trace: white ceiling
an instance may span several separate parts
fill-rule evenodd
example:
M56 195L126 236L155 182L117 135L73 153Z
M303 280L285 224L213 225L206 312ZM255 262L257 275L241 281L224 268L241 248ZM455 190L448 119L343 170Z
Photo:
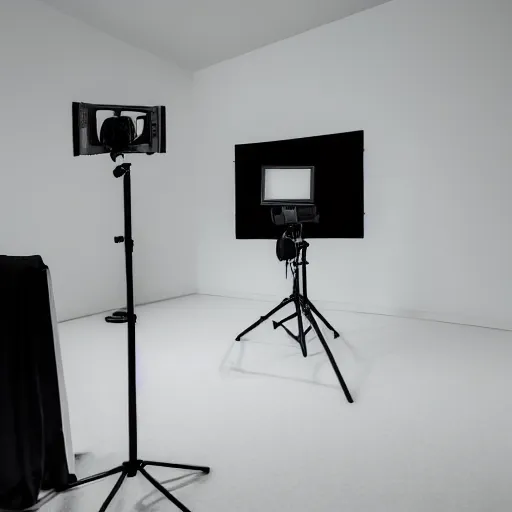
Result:
M43 2L133 45L139 47L190 70L197 70L328 23L389 1L385 0L42 0Z

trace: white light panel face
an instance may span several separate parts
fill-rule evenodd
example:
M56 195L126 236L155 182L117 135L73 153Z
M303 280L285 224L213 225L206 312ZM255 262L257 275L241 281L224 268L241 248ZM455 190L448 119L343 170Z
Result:
M311 200L312 194L311 186L313 168L264 168L264 187L262 201L276 201L280 200L291 201L307 201Z

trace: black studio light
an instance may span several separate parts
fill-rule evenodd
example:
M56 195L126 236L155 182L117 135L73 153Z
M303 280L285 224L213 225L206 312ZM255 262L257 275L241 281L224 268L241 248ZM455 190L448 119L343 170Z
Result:
M188 508L177 499L160 483L146 471L145 467L162 467L197 471L207 474L211 471L209 467L184 464L139 460L137 447L136 368L136 345L135 334L136 316L134 312L133 259L134 242L132 238L131 193L131 163L118 162L128 153L166 153L166 131L165 106L150 107L126 105L105 105L82 103L73 103L72 108L73 130L73 147L75 156L109 154L114 162L118 163L113 175L117 178L123 177L124 207L124 235L114 237L115 243L124 243L126 268L127 304L126 312L118 312L112 321L127 322L128 350L128 403L129 459L116 467L102 473L69 484L63 491L103 479L115 474L120 474L119 478L99 511L105 511L120 488L126 477L134 477L139 473L145 478L182 512L190 512Z
M114 161L118 155L130 153L141 153L150 154L166 152L166 108L162 106L142 106L120 105L97 104L73 102L72 106L73 128L73 148L74 156L94 155L110 153Z
M283 166L263 165L261 175L261 206L271 206L272 223L285 229L276 242L276 255L279 261L286 261L286 270L290 267L293 277L293 290L291 295L283 300L279 305L260 318L236 337L237 341L289 304L295 305L295 312L278 322L273 321L274 330L281 327L300 345L303 356L307 358L307 349L306 336L310 331L314 330L324 349L348 402L353 404L353 399L332 353L318 324L316 317L338 338L339 334L317 309L308 297L307 282L307 260L306 255L309 244L303 237L303 223L319 223L320 219L315 202L315 166ZM298 333L296 336L284 323L296 318L298 326ZM305 330L302 316L310 323Z
M278 226L283 226L306 223L319 223L319 217L314 200L315 184L315 166L279 166L263 165L261 173L261 206L271 206L271 214L273 223Z

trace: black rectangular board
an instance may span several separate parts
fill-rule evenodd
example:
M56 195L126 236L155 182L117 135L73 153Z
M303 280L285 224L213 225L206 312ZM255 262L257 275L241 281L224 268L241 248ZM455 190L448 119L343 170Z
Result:
M262 166L315 166L315 200L320 216L320 224L304 224L304 238L364 238L364 130L351 132L267 142L235 145L236 239L276 239L283 233L283 227L275 226L271 221L270 206L261 205L261 174Z

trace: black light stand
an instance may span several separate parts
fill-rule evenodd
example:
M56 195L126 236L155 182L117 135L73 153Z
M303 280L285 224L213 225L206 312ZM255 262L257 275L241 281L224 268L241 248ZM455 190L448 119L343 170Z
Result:
M127 295L128 343L128 391L129 439L129 460L114 468L96 475L88 477L66 486L65 491L96 481L100 480L115 474L120 474L119 478L98 512L104 512L120 488L126 477L134 477L139 472L157 489L180 510L184 512L191 511L177 499L145 470L145 466L151 466L200 471L206 474L210 472L210 467L140 460L137 456L137 424L136 401L136 356L135 329L136 317L134 313L133 274L133 263L132 256L134 244L132 237L131 208L131 194L130 163L124 163L113 170L116 178L123 177L124 199L124 236L115 238L116 243L125 243Z
M300 345L303 356L307 358L306 336L312 328L316 333L327 355L348 402L353 404L353 399L340 371L333 355L318 325L313 313L333 332L334 338L338 338L339 334L317 309L307 296L307 263L306 255L309 243L302 238L302 225L288 227L290 232L299 234L296 243L296 256L291 264L293 276L293 291L291 295L283 300L280 304L258 320L235 338L240 342L242 337L254 329L290 303L295 305L295 313L277 322L273 321L274 330L281 326ZM297 317L298 327L298 335L293 334L284 324ZM311 325L304 331L302 313ZM300 290L300 280L299 267L302 267L302 294Z

